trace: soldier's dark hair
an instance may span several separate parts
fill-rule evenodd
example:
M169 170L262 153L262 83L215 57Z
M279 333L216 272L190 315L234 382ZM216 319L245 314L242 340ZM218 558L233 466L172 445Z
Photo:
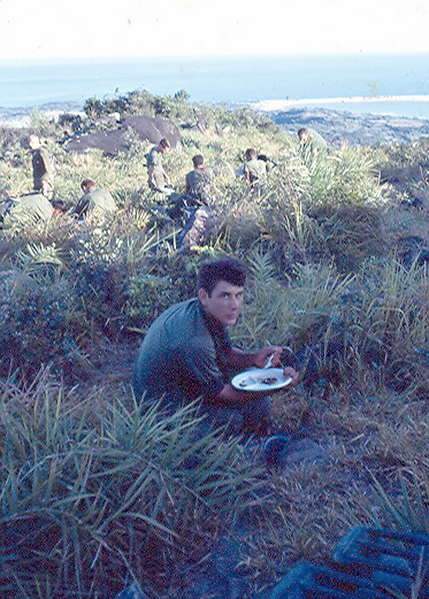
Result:
M245 154L245 158L246 160L250 160L256 157L256 152L254 148L250 148L246 150Z
M162 138L159 143L159 146L162 148L170 148L170 143L166 138Z
M202 155L195 155L192 160L193 160L193 164L195 168L199 168L198 167L203 165L204 163L204 159Z
M62 200L52 200L52 207L57 211L63 213L67 212L67 207L66 203Z
M240 260L233 258L223 258L225 259L211 260L203 262L200 267L198 278L198 288L204 289L208 294L210 296L217 283L221 280L240 287L245 285L246 277L246 270L245 266Z
M309 131L305 128L300 128L297 133L299 138L301 139L302 135L303 135Z
M89 189L95 186L96 186L96 184L92 179L86 178L81 182L81 186L82 190Z

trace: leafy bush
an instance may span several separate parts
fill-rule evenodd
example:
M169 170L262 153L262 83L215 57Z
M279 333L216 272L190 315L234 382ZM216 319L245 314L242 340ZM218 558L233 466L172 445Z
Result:
M70 136L84 130L85 122L81 115L77 114L72 114L64 113L59 115L58 122L58 127L63 129L63 136Z
M63 277L58 278L45 271L29 275L15 270L1 272L0 342L5 350L1 356L0 367L3 377L11 369L19 369L31 379L42 365L54 360L58 366L63 365L69 353L68 344L72 342L68 332L73 310L73 296L71 286Z

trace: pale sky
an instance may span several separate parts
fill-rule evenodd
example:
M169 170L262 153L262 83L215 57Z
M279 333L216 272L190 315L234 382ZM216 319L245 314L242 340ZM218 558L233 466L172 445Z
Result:
M0 0L0 59L148 56L246 54L266 54L372 52L429 52L429 2L425 0L291 0L174 0L70 0Z

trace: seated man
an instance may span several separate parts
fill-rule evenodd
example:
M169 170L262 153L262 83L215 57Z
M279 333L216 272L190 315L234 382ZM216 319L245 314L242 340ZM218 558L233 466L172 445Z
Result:
M85 218L91 216L103 216L111 212L116 211L116 203L108 190L97 186L95 182L91 179L84 179L81 184L81 187L84 193L71 213L79 218Z
M194 170L190 172L186 176L186 182L185 191L180 208L181 212L184 217L184 225L182 230L177 239L178 246L181 253L189 253L193 246L200 246L205 244L211 236L217 232L218 218L215 211L211 205L213 201L211 185L211 179L204 165L204 160L202 155L197 155L193 157Z
M247 149L245 154L244 175L246 180L252 189L260 189L267 181L267 165L265 161L257 158L256 155L256 151L252 148Z
M300 149L304 152L309 154L315 156L320 153L323 153L327 151L327 143L319 133L314 130L310 128L302 128L298 130L298 135L300 142Z
M45 196L40 193L31 193L15 198L9 199L2 203L2 209L0 209L0 228L6 229L16 225L33 226L41 221L47 223L53 215L54 210L52 204Z
M189 205L208 205L211 195L211 179L204 165L204 159L202 155L194 155L193 160L194 170L190 171L186 176L185 191L185 200L190 200Z
M215 425L227 421L230 425L230 431L235 433L246 432L266 434L270 407L269 397L262 393L236 390L229 382L231 375L252 366L264 367L269 356L273 353L272 366L277 365L282 349L271 345L255 351L245 352L233 347L226 327L235 324L240 312L246 275L244 267L240 261L230 258L203 262L199 272L197 297L174 305L161 314L150 327L141 345L136 362L133 386L138 400L144 393L148 398L158 399L165 396L165 401L174 406L201 398L203 408ZM285 376L292 376L292 385L297 384L298 374L291 368L285 368Z
M202 155L194 155L193 160L194 170L190 171L186 176L185 183L185 190L183 195L175 194L171 194L172 204L168 211L168 215L174 220L181 223L188 222L191 214L196 208L209 205L211 199L211 178L204 165L204 159Z
M265 154L259 154L257 157L257 159L265 162L266 168L267 173L271 172L274 168L276 165L274 161L266 156Z

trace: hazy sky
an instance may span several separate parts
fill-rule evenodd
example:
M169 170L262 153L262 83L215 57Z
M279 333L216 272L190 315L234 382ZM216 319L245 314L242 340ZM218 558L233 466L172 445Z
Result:
M429 2L425 0L292 0L185 0L118 0L114 3L107 0L72 0L68 2L57 0L0 0L0 59L170 55L269 54L352 52L429 52Z

